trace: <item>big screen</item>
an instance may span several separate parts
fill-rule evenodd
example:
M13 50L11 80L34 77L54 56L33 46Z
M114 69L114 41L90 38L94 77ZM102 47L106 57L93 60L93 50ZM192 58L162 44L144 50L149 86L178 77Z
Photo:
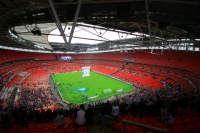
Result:
M82 77L85 77L90 76L90 67L89 66L87 67L82 67Z

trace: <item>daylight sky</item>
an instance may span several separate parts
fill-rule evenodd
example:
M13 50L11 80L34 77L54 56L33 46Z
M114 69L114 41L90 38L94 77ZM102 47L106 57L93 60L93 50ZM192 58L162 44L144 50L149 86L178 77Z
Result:
M77 26L74 31L73 37L71 43L73 44L78 43L94 45L95 44L101 43L105 41L123 40L132 38L136 38L136 36L131 34L130 32L126 32L125 34L119 32L125 32L120 30L110 31L106 31L106 28L102 30L103 29L98 29L98 27L103 28L105 27L95 26L95 28L91 27ZM61 36L56 36L61 34L60 33L58 29L54 29L50 34L48 37L48 41L51 42L64 43L63 37ZM66 27L64 32L66 36L68 42L68 38L70 34L72 27L70 25ZM94 26L92 25L86 24L88 25L86 26ZM139 33L135 33L133 34L138 34L139 36ZM64 30L64 25L63 28ZM85 23L84 25L86 25ZM111 28L110 30L112 30ZM75 38L76 37L78 38ZM84 38L86 39L83 39ZM88 38L90 39L87 39Z

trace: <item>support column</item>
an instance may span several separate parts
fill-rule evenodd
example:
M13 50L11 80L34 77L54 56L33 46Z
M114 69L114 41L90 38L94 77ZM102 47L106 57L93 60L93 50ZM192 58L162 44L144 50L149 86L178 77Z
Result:
M59 19L56 11L53 3L52 0L49 0L50 5L53 13L56 20L56 23L57 27L61 34L63 38L64 42L64 46L65 48L69 48L70 46L69 42L68 44L67 42L65 34Z
M70 46L70 44L73 36L74 31L77 21L80 10L81 5L82 1L83 0L79 0L78 3L78 5L74 19L72 27L69 38L68 42Z
M146 13L147 17L147 21L148 29L150 39L150 43L152 46L152 42L151 29L150 24L149 13L148 4L148 0L145 0Z

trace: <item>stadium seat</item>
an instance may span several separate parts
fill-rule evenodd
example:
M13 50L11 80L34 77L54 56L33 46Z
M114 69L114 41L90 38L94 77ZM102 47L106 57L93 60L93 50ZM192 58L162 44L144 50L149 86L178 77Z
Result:
M187 118L183 120L183 124L186 125L187 125L192 122L191 119Z
M199 122L195 124L197 126L198 130L199 133L200 131L200 122Z
M42 133L54 133L54 131L52 130L43 130Z
M117 131L121 131L123 129L120 129L124 126L123 125L120 121L119 123L115 123L113 126L113 129Z
M178 119L174 120L174 125L182 125L183 121L181 119Z
M134 131L133 127L129 125L129 127L127 124L126 129L126 133L134 133ZM120 132L124 132L124 128L123 130ZM119 131L119 130L118 129L118 131Z
M180 125L179 126L175 126L172 128L172 132L175 133L187 133L186 128L185 130L184 126Z
M152 131L147 130L146 133L154 133L156 132Z
M185 127L187 131L188 132L195 133L199 133L198 128L197 126L191 123L186 125L185 126Z
M144 132L144 129L134 126L132 128L134 132L135 133L135 132L138 133Z
M74 133L75 132L75 128L74 127L70 127L64 130L66 131L64 132L69 133Z
M161 128L165 128L166 126L162 123L158 122L153 125L156 127Z
M63 129L57 129L53 132L56 133L64 133L66 131Z
M31 131L28 129L24 129L22 128L17 131L20 133L29 133Z

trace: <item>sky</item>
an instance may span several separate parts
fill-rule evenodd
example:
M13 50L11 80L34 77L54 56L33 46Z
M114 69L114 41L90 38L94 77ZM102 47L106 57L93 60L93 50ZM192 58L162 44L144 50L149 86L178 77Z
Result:
M106 28L104 27L91 25L87 24L83 24L83 25L92 26L90 27L80 26L76 26L74 32L73 37L71 43L74 44L79 43L83 44L94 45L100 43L102 43L106 41L111 42L109 41L119 40L123 40L132 38L136 38L136 36L135 35L131 35L131 33L129 32L119 30L111 31L106 30ZM58 29L57 28L55 29L49 33L48 40L50 42L64 43L63 37L57 35L61 35ZM65 28L65 31L64 32L66 36L67 42L72 28L72 26L67 24L66 29L65 26L62 27L64 31L64 27ZM139 33L135 33L133 34L138 34L139 36ZM99 28L103 28L104 29L99 29ZM108 30L112 30L114 29L110 29ZM121 33L124 32L126 33ZM90 39L87 39L88 38Z

